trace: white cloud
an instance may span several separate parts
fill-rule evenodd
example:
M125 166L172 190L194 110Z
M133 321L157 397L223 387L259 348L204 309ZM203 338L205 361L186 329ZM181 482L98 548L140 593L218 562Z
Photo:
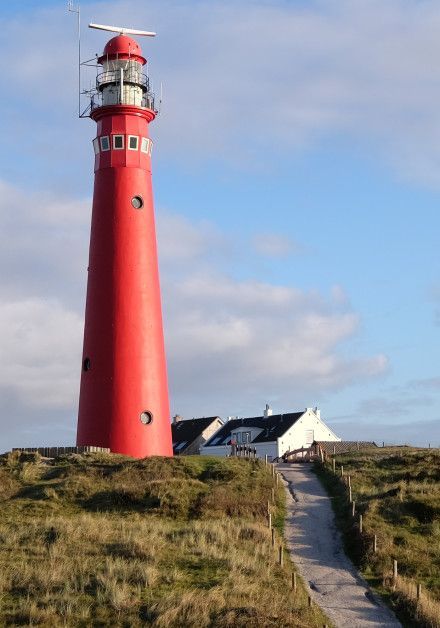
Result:
M46 297L61 296L82 309L85 288L91 205L89 200L79 201L49 193L37 193L27 192L0 180L0 267L5 269L0 284L0 297L7 299L42 295Z
M23 301L0 302L0 333L2 340L0 347L0 388L18 399L29 408L56 408L60 409L73 408L77 400L80 366L83 321L80 316L68 310L58 300L28 299ZM29 419L32 424L33 419L30 414Z
M284 235L272 233L266 233L262 234L256 234L253 238L253 245L257 253L268 257L283 258L295 253L299 253L301 250L301 246L288 237Z
M179 265L183 263L193 262L197 258L208 256L213 252L224 252L229 245L226 238L211 222L204 220L193 223L183 215L159 209L157 217L157 236L160 243L160 255L161 263Z
M350 385L354 382L382 374L386 371L388 364L385 356L344 358L339 349L359 332L359 317L348 309L342 309L338 301L327 300L315 293L306 293L294 288L249 281L238 281L217 272L207 272L203 274L193 274L178 283L164 282L165 309L171 390L173 394L176 410L189 413L222 412L226 414L245 404L258 407L264 400L275 396L284 407L292 407L313 395L315 401L324 391L333 391Z

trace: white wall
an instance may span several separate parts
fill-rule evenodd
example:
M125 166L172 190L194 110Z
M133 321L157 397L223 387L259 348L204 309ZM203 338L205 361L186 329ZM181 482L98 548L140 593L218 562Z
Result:
M203 431L202 435L205 443L223 426L223 422L219 419L217 418Z
M307 409L301 417L283 436L278 439L277 455L280 456L289 451L309 446L313 440L332 441L339 441L341 440L324 422L319 416L319 410L317 415L313 409ZM307 438L311 431L313 431L312 440L310 443L310 438Z

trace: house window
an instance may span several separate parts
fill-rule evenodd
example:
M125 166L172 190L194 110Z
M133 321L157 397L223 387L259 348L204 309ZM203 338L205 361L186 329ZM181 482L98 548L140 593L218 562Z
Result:
M314 439L314 430L307 430L306 429L305 434L306 445L310 445L313 443Z
M148 154L150 141L148 138L144 137L142 137L141 140L141 152Z
M120 150L124 149L124 136L122 135L113 135L113 149L116 150Z
M109 151L110 149L110 147L109 136L102 136L100 139L101 151Z
M97 138L96 137L93 141L93 145L95 156L97 153L98 155L100 151L99 144L99 139Z
M245 443L250 443L251 441L251 432L243 432L242 435L242 442Z
M128 138L128 149L131 150L137 151L138 149L138 143L139 139L137 136L129 135Z

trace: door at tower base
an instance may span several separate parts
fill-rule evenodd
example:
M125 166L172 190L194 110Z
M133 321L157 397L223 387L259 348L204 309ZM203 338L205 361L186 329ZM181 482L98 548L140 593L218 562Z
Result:
M136 42L121 34L109 41L99 62L109 64L113 56L121 66L117 72L107 72L99 83L104 96L97 106L95 101L91 116L97 123L97 135L93 143L95 154L95 175L90 246L77 440L77 445L109 448L111 452L139 458L155 455L173 455L155 230L151 174L151 143L148 126L155 116L154 109L138 103L122 102L115 104L108 96L123 71L124 53L130 57L131 80L146 81L133 71L133 62L142 65L145 61ZM124 90L122 98L131 99L130 93Z

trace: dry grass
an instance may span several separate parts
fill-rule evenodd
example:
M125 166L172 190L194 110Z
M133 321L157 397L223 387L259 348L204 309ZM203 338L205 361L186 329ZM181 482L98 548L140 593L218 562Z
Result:
M318 471L334 498L334 503L339 522L344 532L348 551L358 561L367 577L380 588L384 585L389 594L389 600L400 608L404 617L410 617L411 625L440 627L440 452L436 450L422 450L407 448L379 448L337 456L337 471L343 464L345 476L350 475L357 513L363 515L364 532L361 538L358 534L355 522L351 517L347 497L347 490L338 477L333 476L329 469ZM390 577L394 559L398 561L399 578L394 583ZM423 592L421 599L417 602L416 583L422 584ZM377 536L377 553L373 552L373 536Z
M49 465L37 457L15 456L0 458L0 626L155 626L159 627L250 626L322 626L325 620L317 608L307 609L307 596L301 590L293 597L290 587L290 565L280 569L276 564L264 515L273 480L260 463L247 461L203 458L167 459L155 458L143 461L131 461L121 457L101 455L73 456L60 459ZM283 492L277 494L277 512L283 512Z

